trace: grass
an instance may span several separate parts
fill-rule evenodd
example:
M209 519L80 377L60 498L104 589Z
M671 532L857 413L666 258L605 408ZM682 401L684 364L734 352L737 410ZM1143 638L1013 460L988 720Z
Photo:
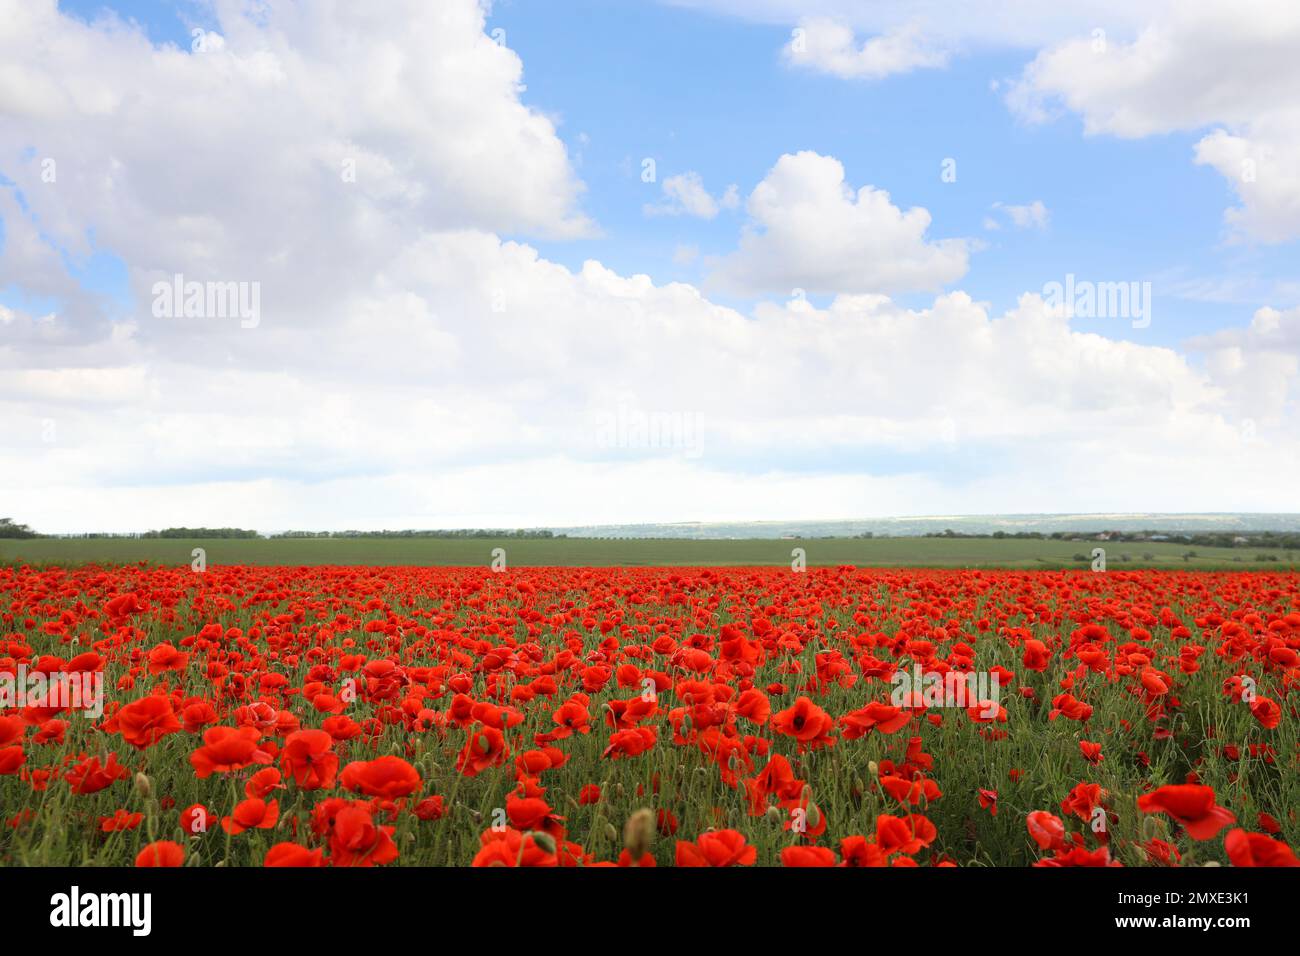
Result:
M510 567L630 566L788 566L793 548L804 548L809 566L1061 568L1088 568L1092 559L1077 560L1099 546L1106 549L1108 569L1151 568L1194 570L1297 569L1297 553L1246 547L1240 549L1201 547L1165 542L1114 543L1078 541L936 538L684 540L676 539L450 539L46 539L0 540L0 562L43 564L125 564L141 562L178 566L189 565L194 548L204 548L208 565L314 566L323 565L384 566L487 566L495 548L504 548ZM1259 562L1257 556L1268 553L1278 560Z

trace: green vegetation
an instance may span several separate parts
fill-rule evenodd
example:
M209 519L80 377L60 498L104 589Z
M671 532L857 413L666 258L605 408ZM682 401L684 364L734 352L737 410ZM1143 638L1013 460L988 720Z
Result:
M329 538L514 538L530 538L549 539L555 537L566 537L562 534L558 535L548 529L520 529L512 531L488 529L424 530L407 529L403 530L359 531L353 530L332 532L328 531L291 531L270 535L271 538L310 538L314 539Z
M1171 533L1156 530L1091 532L1059 531L1048 533L1032 531L1016 532L995 531L989 534L962 533L949 529L942 532L928 533L925 537L976 539L998 539L1072 541L1094 541L1109 542L1111 546L1121 543L1171 542L1186 545L1231 549L1261 547L1300 551L1300 533L1268 531L1192 532Z
M31 528L24 524L15 523L11 518L0 518L0 539L30 539L39 536Z
M1300 551L1204 547L1189 549L1185 542L1142 542L1140 547L1125 543L1042 539L932 537L910 538L744 539L726 540L475 537L239 538L41 538L0 540L0 561L34 563L151 563L188 566L194 548L204 548L208 565L373 565L488 566L493 548L505 548L509 566L651 566L790 565L792 548L804 548L809 566L1090 568L1093 547L1105 547L1109 572L1146 567L1189 570L1297 569Z

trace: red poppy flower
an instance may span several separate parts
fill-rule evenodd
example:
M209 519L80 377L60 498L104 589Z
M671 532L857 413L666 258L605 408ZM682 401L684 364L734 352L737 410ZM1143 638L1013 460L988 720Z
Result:
M1225 849L1233 866L1242 867L1300 867L1300 861L1289 846L1264 834L1250 833L1239 828L1231 829L1225 838Z
M1280 722L1282 714L1282 709L1276 702L1266 697L1258 697L1250 706L1251 713L1260 724L1267 729L1276 729Z
M887 865L887 856L874 842L867 841L862 835L853 835L843 839L840 844L841 867L883 867Z
M791 846L784 848L781 852L781 862L784 867L836 867L836 854L828 848L813 846Z
M424 821L440 820L447 812L442 795L432 795L423 799L411 810L417 818Z
M1042 641L1031 638L1024 642L1024 653L1022 657L1022 665L1027 669L1041 672L1046 670L1051 660L1051 652Z
M289 735L286 739L280 757L280 768L292 777L298 787L309 790L333 788L339 764L339 756L333 751L334 737L322 730L300 730Z
M322 849L309 849L293 842L280 842L269 848L264 858L263 866L273 868L298 868L321 867L325 866Z
M1078 741L1081 753L1085 760L1094 765L1099 764L1104 760L1101 744L1084 740Z
M872 702L860 709L844 714L839 721L844 730L845 739L852 740L860 738L873 729L885 734L891 734L905 727L913 717L911 711L879 702Z
M790 708L772 715L770 725L774 731L792 737L798 741L801 749L832 745L835 740L828 735L834 723L830 715L805 696L800 696Z
M143 814L139 812L130 812L124 809L118 809L112 816L100 817L100 829L104 832L113 832L133 830L139 826L143 819Z
M170 671L183 671L188 665L189 655L179 651L167 641L151 649L148 655L148 672L155 675Z
M222 818L221 822L223 830L232 834L238 834L248 829L269 829L274 827L279 817L279 806L277 801L268 801L258 798L248 798L237 804L231 814Z
M747 844L744 835L735 830L728 829L708 832L700 835L694 843L680 840L676 841L676 865L686 867L718 867L738 865L753 865L757 858L757 850Z
M481 835L481 846L470 866L477 867L503 866L510 867L552 867L560 865L555 850L542 845L535 834L524 834L514 828L507 828L501 831L488 830Z
M1027 815L1026 821L1029 833L1039 847L1045 850L1057 850L1063 848L1065 836L1064 825L1060 818L1046 811L1034 811Z
M399 852L391 837L395 828L375 825L371 807L351 805L339 810L334 820L329 839L331 860L335 866L359 866L366 867L390 863L398 858Z
M1183 825L1189 835L1198 840L1211 839L1225 827L1235 822L1235 815L1225 808L1216 805L1214 791L1211 787L1187 784L1162 786L1154 792L1137 797L1138 809L1146 813L1165 813Z
M397 756L385 755L371 761L350 763L344 769L339 780L345 788L372 796L392 800L411 795L422 787L421 777L411 764Z
M253 727L239 727L217 726L208 729L204 734L204 745L190 754L190 761L198 778L203 779L217 772L227 773L245 768L253 764L269 764L273 759L270 753L258 747L262 734Z
M245 785L245 793L248 798L265 798L276 789L284 789L281 772L273 767L267 767L258 771L251 776Z
M174 712L170 698L152 695L124 705L115 716L117 730L127 742L138 749L144 749L153 745L165 735L181 730L181 724Z
M25 752L22 746L16 744L6 747L0 748L0 776L12 775L17 774L25 762L26 758Z
M922 815L912 814L904 818L882 813L877 819L876 832L876 845L887 855L897 851L910 855L929 845L937 836L937 832L932 822Z
M185 857L184 850L178 843L168 840L160 840L149 844L140 850L135 859L134 865L141 868L146 867L183 867Z
M456 769L465 776L475 776L490 767L500 765L508 758L509 752L503 732L490 726L472 725L466 743L457 760Z
M129 777L130 772L118 763L116 754L110 753L106 762L101 765L99 757L87 758L68 770L63 776L69 782L73 793L83 795L95 793L109 786L116 781Z
M182 829L186 834L195 835L206 832L211 815L209 810L203 804L194 804L181 811L179 818L179 823Z

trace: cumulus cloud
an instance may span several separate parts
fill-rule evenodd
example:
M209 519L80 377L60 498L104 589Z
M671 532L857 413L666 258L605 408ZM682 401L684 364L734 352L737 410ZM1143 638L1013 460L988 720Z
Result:
M7 302L0 313L0 497L17 518L47 531L195 524L289 527L506 526L652 520L830 517L929 512L1205 509L1284 510L1295 476L1294 410L1274 391L1248 393L1240 369L1290 348L1291 312L1202 344L1203 367L1170 349L1074 331L1067 317L1031 294L1001 315L961 292L939 292L925 308L905 308L887 293L941 287L966 273L968 243L928 238L929 213L898 208L882 190L850 187L837 160L810 152L782 157L746 201L750 225L714 274L742 289L835 293L823 308L802 296L741 310L720 304L698 287L614 270L593 259L575 270L545 258L517 232L567 235L584 230L577 183L553 124L519 102L519 58L483 35L482 8L468 0L410 4L405 20L358 4L313 5L314 30L292 4L268 3L261 18L220 3L221 49L201 54L152 45L133 28L108 20L91 27L62 17L53 3L0 3L0 171L16 185L0 188L0 281L56 308ZM178 272L197 279L260 280L264 315L256 329L231 321L154 317L149 307L152 283ZM120 305L84 289L68 268L96 251L121 259L131 302ZM1267 441L1242 442L1241 419L1254 417ZM54 182L39 177L44 156L58 160ZM342 177L347 157L357 158L355 182Z
M1276 439L1248 442L1241 424L1252 411L1264 436L1271 425L1236 386L1236 369L1214 363L1200 371L1175 351L1072 330L1067 317L1032 294L1001 316L959 292L941 295L926 309L906 309L884 296L840 296L822 310L801 299L761 305L748 315L712 303L693 287L619 274L593 261L572 272L519 245L485 234L446 234L418 242L388 276L449 341L416 348L404 327L316 340L326 358L288 368L209 369L199 380L184 366L144 362L144 381L131 365L120 383L87 383L69 369L0 396L14 414L2 473L6 498L51 531L103 525L107 505L119 527L183 520L263 526L336 526L342 514L359 526L565 524L604 521L1068 509L1081 500L1096 508L1229 508L1274 510L1287 500L1297 440L1279 427ZM505 311L492 313L481 290L509 288ZM58 424L54 442L39 431L48 419ZM349 348L359 367L345 371Z
M738 250L720 260L711 278L722 287L752 294L771 292L786 294L795 288L824 293L892 292L936 289L961 277L967 270L971 244L961 239L929 240L930 213L920 206L904 210L894 205L888 193L868 185L856 190L846 183L844 167L836 158L805 151L783 155L747 198L746 209L751 221L743 229Z
M201 53L152 43L133 27L111 18L88 25L59 12L55 0L0 0L0 162L49 240L75 255L85 255L93 241L145 269L272 273L313 262L323 285L340 272L364 274L374 264L367 253L390 227L483 229L551 236L588 235L594 227L576 205L582 190L551 120L519 102L523 66L517 54L484 34L484 11L472 0L433 4L410 0L383 9L344 1L305 5L276 0L255 4L220 2L213 7L220 26Z
M1074 0L1070 3L1044 3L1039 0L985 0L978 5L960 0L929 0L925 4L910 0L806 0L662 0L670 5L702 10L775 25L795 25L807 19L827 19L869 36L913 33L940 48L965 50L1027 48L1054 42L1072 34L1084 33L1102 23L1121 30L1140 27L1149 17L1176 4L1181 0L1148 0L1140 5L1122 0Z
M786 62L846 78L877 78L918 68L943 66L957 53L1014 49L1038 51L1019 77L1003 87L1009 107L1024 120L1043 123L1068 113L1080 115L1087 133L1136 138L1178 131L1202 132L1193 160L1221 172L1239 202L1224 213L1229 239L1281 243L1300 237L1300 63L1300 7L1289 0L1151 0L1138 4L1107 0L1049 4L1028 0L995 0L975 5L954 0L919 5L905 0L865 4L847 0L665 0L670 3L774 24L797 24L781 53Z
M739 194L737 185L731 185L717 199L706 190L702 177L697 172L689 171L665 179L662 184L663 200L658 203L647 204L642 208L646 215L652 216L667 215L671 216L684 215L709 220L715 218L721 209L735 209L739 204Z
M1241 204L1226 211L1225 218L1233 237L1254 239L1266 243L1282 243L1300 236L1300 110L1248 124L1249 135L1232 135L1221 129L1202 138L1195 147L1195 162L1215 168L1229 182Z
M781 52L787 64L829 74L846 79L880 79L891 75L907 73L919 68L933 68L947 66L949 52L939 47L933 39L925 35L915 23L905 25L892 32L868 38L858 45L852 28L839 21L829 18L816 17L803 20Z
M1135 138L1171 132L1208 130L1195 147L1195 161L1219 170L1237 193L1241 205L1226 212L1233 235L1263 242L1281 242L1300 236L1300 62L1294 54L1300 42L1300 7L1282 0L1246 0L1239 2L1180 4L1153 14L1149 23L1131 41L1094 35L1071 38L1042 50L1006 94L1010 106L1029 121L1044 121L1064 109L1082 116L1085 132Z
M1266 422L1275 425L1295 420L1297 387L1300 382L1300 307L1284 310L1265 307L1255 312L1249 325L1243 329L1226 329L1190 340L1188 348L1203 355L1207 367L1216 381L1225 386L1225 399L1241 419L1255 425Z
M992 230L1000 229L1003 220L1018 229L1045 229L1048 224L1050 216L1048 209L1040 199L1027 204L1009 204L998 202L993 205L994 215L987 217L985 221L985 227Z

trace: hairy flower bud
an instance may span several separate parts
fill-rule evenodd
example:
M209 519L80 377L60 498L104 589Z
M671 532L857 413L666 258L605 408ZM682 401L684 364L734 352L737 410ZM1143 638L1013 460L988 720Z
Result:
M648 808L640 808L629 817L624 826L624 845L633 859L638 860L647 852L655 832L655 818L653 812Z

